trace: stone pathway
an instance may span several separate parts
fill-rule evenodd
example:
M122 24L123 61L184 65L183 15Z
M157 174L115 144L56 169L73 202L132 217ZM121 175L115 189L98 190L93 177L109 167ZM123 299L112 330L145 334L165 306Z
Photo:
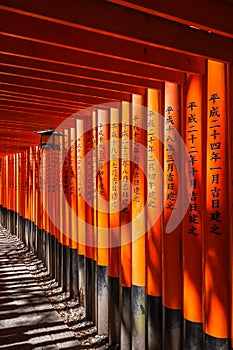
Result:
M7 237L4 230L0 229L0 349L39 350L46 349L80 349L80 342L75 336L74 332L69 329L60 316L54 309L38 283L20 258L20 254L12 242Z

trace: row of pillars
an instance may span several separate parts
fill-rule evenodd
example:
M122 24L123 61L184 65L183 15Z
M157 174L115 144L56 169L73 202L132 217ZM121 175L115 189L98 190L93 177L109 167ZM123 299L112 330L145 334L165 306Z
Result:
M33 222L12 211L0 206L0 220L3 226L25 243L26 247L38 256L45 264L51 277L57 281L64 291L70 293L70 298L78 297L86 312L86 318L97 325L98 333L108 335L109 343L124 350L132 349L165 350L199 350L203 349L210 350L226 350L231 348L229 339L218 339L203 333L201 324L188 321L184 319L181 310L172 310L162 306L162 297L153 297L146 294L143 287L133 286L131 288L120 286L118 279L108 276L108 267L98 266L94 260L78 255L76 250L59 243L55 237L47 232L38 228Z
M112 293L112 300L116 300L119 290L118 281L109 281L107 274L107 267L97 266L95 261L77 254L77 250L61 244L54 236L34 224L34 222L24 218L17 213L0 206L0 221L11 233L16 235L26 246L29 250L36 254L41 261L43 261L51 277L55 279L62 288L63 291L69 293L71 298L79 298L80 305L84 305L87 320L93 321L97 326L99 334L108 335L111 343L117 345L119 342L119 324L117 328L115 324L116 319L108 318L109 311L120 307L116 304L108 304L108 288L112 283L112 291L115 291L114 296ZM119 321L119 308L117 312Z

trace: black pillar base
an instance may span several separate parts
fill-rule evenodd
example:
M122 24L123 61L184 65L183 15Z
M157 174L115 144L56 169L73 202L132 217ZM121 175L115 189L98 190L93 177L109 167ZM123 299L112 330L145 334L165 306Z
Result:
M19 237L21 240L21 241L25 242L25 232L24 230L25 226L25 222L24 218L20 215L19 216Z
M70 248L67 246L63 246L63 270L62 283L62 287L65 292L70 292Z
M146 300L147 306L147 349L150 350L161 350L162 346L162 297L158 297L147 295L147 302Z
M135 349L145 349L146 339L146 304L145 289L144 287L136 286L132 285L132 291L131 289L132 295L132 348Z
M203 348L203 338L202 323L198 323L192 322L188 320L184 319L184 349L187 350L202 350Z
M74 298L78 297L78 260L77 249L72 249L70 250L71 256L71 287L70 289L71 297Z
M48 232L46 230L45 232L45 264L48 270L49 274L50 274L51 269L50 262L50 239L49 235L50 236Z
M86 318L91 321L95 322L96 321L95 316L96 304L95 300L96 292L96 286L95 282L96 278L95 276L96 270L96 263L93 259L87 258L86 259L86 303L85 301L86 307Z
M132 313L131 292L131 288L122 286L121 289L121 327L120 338L121 336L120 343L120 348L123 349L131 349L132 329Z
M85 271L85 258L83 255L79 255L77 256L78 262L78 294L80 302L80 304L86 306L85 303L86 284Z
M63 274L63 250L62 245L61 243L57 241L57 246L56 263L56 279L58 283L61 287L62 284Z
M30 221L28 219L24 219L24 242L27 248L31 247L30 246L30 240L29 242L30 234Z
M18 238L19 238L19 222L20 218L19 220L19 214L17 213L15 213L15 233Z
M120 312L119 295L120 291L119 280L118 278L110 277L110 275L108 279L109 289L109 316L110 314L109 321L109 341L111 345L116 345L120 343Z
M203 348L206 350L212 350L216 349L217 350L229 350L231 347L231 342L229 338L217 338L209 335L205 333L204 336L204 344Z
M183 348L182 340L183 338L183 324L182 311L180 310L169 309L165 307L163 307L163 349L166 350L179 350Z
M97 318L97 325L98 333L101 334L108 335L108 322L109 318L108 301L108 267L104 266L101 266L97 265L97 291L98 295L97 296L98 300L97 303L98 307Z
M49 272L51 277L54 278L55 278L55 274L56 258L56 239L54 235L50 234L49 235L49 244L50 248L49 257L49 265L50 267Z

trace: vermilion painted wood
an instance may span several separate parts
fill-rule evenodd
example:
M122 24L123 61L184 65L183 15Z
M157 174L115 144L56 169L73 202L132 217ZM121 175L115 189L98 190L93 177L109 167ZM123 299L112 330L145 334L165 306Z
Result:
M69 2L69 7L65 1L59 2L59 5L51 7L45 2L35 3L25 2L20 4L14 0L4 0L2 4L10 7L11 11L13 7L17 13L25 11L38 17L44 16L49 19L51 19L56 23L63 21L74 24L77 28L84 28L92 32L106 34L112 36L113 32L115 37L126 38L134 42L149 43L158 47L169 47L174 51L179 51L201 55L218 59L225 59L230 62L232 58L232 44L229 38L213 34L211 35L207 32L201 32L182 24L177 23L145 13L113 4L105 2L101 4L95 1L91 0L84 2ZM147 30L153 27L153 31ZM131 25L127 25L130 21ZM169 35L172 31L173 35ZM200 41L202 44L200 48Z
M1 33L9 33L11 37L19 38L38 43L44 43L50 46L55 46L79 52L85 52L94 57L100 54L103 60L108 57L124 61L147 64L153 66L161 67L166 66L167 68L193 72L200 74L204 72L204 62L203 58L194 57L190 55L185 56L181 53L168 51L169 50L154 47L148 43L147 47L143 44L133 42L128 38L120 38L90 31L89 29L80 28L76 28L72 26L52 22L46 20L6 11L0 7L0 16L2 19L0 26ZM44 29L40 31L36 30L39 27ZM16 27L13 23L17 23Z
M176 1L168 6L166 2L154 2L150 0L129 0L131 1L123 0L106 0L108 1L137 10L157 16L190 26L191 25L206 31L211 31L218 34L233 38L232 19L232 0L222 2L214 1L209 1L201 2L193 0L189 1L189 5L183 0ZM219 17L224 18L223 22L219 21ZM202 10L200 12L199 9L201 5Z

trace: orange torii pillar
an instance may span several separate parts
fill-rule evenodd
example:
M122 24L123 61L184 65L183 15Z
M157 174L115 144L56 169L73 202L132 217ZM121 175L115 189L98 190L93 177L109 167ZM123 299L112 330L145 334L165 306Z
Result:
M56 266L57 274L57 278L60 285L62 285L63 277L63 224L63 200L63 137L59 137L59 143L58 141L59 146L58 161L58 168L57 170L59 174L58 179L58 195L57 212L58 228L59 226L58 232L58 236L57 257L57 268Z
M49 229L50 231L49 223L49 217L47 211L47 210L49 203L49 189L50 171L49 152L45 149L42 150L43 164L43 184L44 188L43 195L44 218L44 245L45 243L44 249L44 253L45 261L44 259L45 264L48 269L49 273L50 271L49 261L50 259L50 255L49 234Z
M39 156L38 151L39 147L37 145L34 149L34 202L35 200L34 208L35 228L35 250L38 255L39 245L40 230L39 225L39 194L40 196L39 189Z
M4 164L4 158L0 158L0 223L3 224L4 215L3 198L3 186L4 178L3 174Z
M108 334L109 305L108 304L108 265L109 261L108 257L109 235L109 163L107 162L109 149L106 144L109 140L109 135L110 131L109 124L109 110L99 109L97 111L97 139L98 143L97 170L97 240L98 244L97 257L97 303L98 307L97 316L97 328L99 333Z
M10 194L9 201L9 224L9 228L10 232L14 233L15 219L15 185L14 176L15 172L14 163L14 154L11 154L9 157L9 196Z
M15 223L16 227L15 228L15 232L18 238L19 236L19 184L18 163L18 153L16 153L15 156L14 160L15 172L15 208L16 216ZM1 204L1 200L0 202Z
M33 196L34 191L33 189L34 183L33 179L34 175L33 162L34 162L33 155L33 147L30 147L29 150L29 165L28 163L29 169L29 180L28 191L29 219L29 249L34 252L34 204L35 202Z
M233 198L232 185L232 176L233 172L232 165L233 167L232 156L232 147L233 143L232 138L232 131L233 109L233 64L232 64L228 66L227 75L228 73L228 81L227 85L228 89L228 94L227 96L228 100L227 106L228 106L227 110L228 116L227 124L228 132L228 140L229 150L228 148L229 156L229 160L228 167L229 171L228 180L228 185L230 189L228 197L229 203L232 203ZM233 280L233 234L232 236L233 228L233 220L232 215L230 215L229 222L229 228L231 233L230 236L230 242L231 246L230 249L231 253L230 257L231 285L231 300L233 300L233 284L232 286ZM233 303L231 303L231 348L233 348Z
M65 199L62 204L63 226L63 271L62 286L65 292L70 292L70 225L70 219L69 206L68 204L70 200L70 156L68 152L69 148L69 130L64 128L63 147L63 156L64 160L62 172L63 176L63 187L62 189L66 198L66 202Z
M2 187L3 175L2 177L3 165L2 167L3 163L3 160L4 159L0 158L0 222L2 225L3 219L3 212L2 197L3 188Z
M19 153L18 152L16 162L17 160L17 168L18 186L18 194L17 199L18 217L18 237L22 240L23 221L22 210L22 196L23 198L22 191L22 175L21 177L22 170L21 172L22 166L22 153Z
M146 299L145 295L146 277L146 259L145 255L146 241L146 216L143 212L146 204L146 187L145 174L146 160L147 162L145 151L146 143L145 122L146 114L144 104L144 96L134 95L132 97L132 292L132 298L131 302L132 306L132 349L144 349L146 342Z
M203 101L204 97L203 91L204 83L204 78L199 75L188 74L186 84L184 88L185 114L183 136L190 159L190 171L192 176L187 184L189 195L189 206L186 215L183 220L183 306L184 328L184 346L186 350L195 348L202 349L202 341L203 337L202 324L203 320L202 305L202 259L204 216L202 213L204 209L205 187L205 183L204 179L205 173L204 158L203 155L206 147L204 134L205 130L205 122L204 105Z
M96 190L94 178L95 174L96 158L95 156L96 152L94 139L96 130L95 118L96 112L92 111L91 115L87 116L85 122L86 127L85 138L85 160L84 164L86 172L85 181L85 187L86 191L85 193L86 201L85 199L86 225L86 292L85 290L86 298L86 315L87 319L95 322L95 313L97 306L95 301L96 291L96 280L95 276L96 270L95 251L96 251L94 239L94 231L96 228L94 222L94 215L96 214L96 210L94 206L96 198ZM93 122L94 124L94 128L92 128Z
M162 291L163 313L163 347L166 349L182 349L182 266L181 251L182 233L180 225L171 232L166 232L167 223L174 210L178 210L175 206L179 189L178 186L178 172L173 154L174 152L178 153L179 144L175 132L180 132L180 122L181 118L180 111L180 87L172 83L165 83L165 109L164 114L165 118L164 133L164 183L164 228L162 238Z
M120 273L121 295L121 313L120 336L120 344L122 348L129 349L131 346L131 332L132 328L131 309L132 309L131 302L132 271L132 226L131 222L132 218L131 201L131 147L130 139L131 137L131 112L132 114L131 104L127 102L122 102L121 109L121 119L122 125L121 138L122 142L121 149L121 187L120 191L122 208L121 211L121 238L120 261Z
M161 118L160 114L163 107L161 102L164 92L160 90L148 89L147 98L148 99L147 106L147 178L147 229L146 252L146 283L147 305L147 343L146 345L148 350L157 350L161 349L162 343L162 264L161 248L162 228L162 223L163 191L162 167L163 153L163 146L162 142L163 130L161 123Z
M97 303L98 294L97 291L97 259L98 243L97 236L98 232L97 225L98 227L97 216L97 195L98 191L97 186L98 162L98 151L97 147L98 141L97 115L97 109L92 112L92 146L93 150L92 157L93 161L92 165L93 177L93 229L93 272L95 277L92 286L94 287L93 292L93 305L94 305L92 313L96 325L98 317L97 313L98 308Z
M207 121L207 130L206 187L206 216L203 256L204 265L203 270L204 316L204 322L203 326L205 334L204 341L204 347L208 350L215 348L222 349L229 349L230 345L230 282L230 252L229 248L232 234L229 224L229 217L231 213L229 210L228 191L226 186L229 174L228 167L227 109L226 76L226 64L209 60L207 72L207 104L208 108L206 117Z
M48 150L50 157L49 168L50 166L50 175L49 198L49 203L50 209L49 207L50 219L50 243L51 253L52 251L51 255L50 253L51 275L54 279L56 275L57 252L57 229L55 224L56 222L56 207L58 204L57 200L58 194L58 183L57 168L58 162L57 160L59 151L55 148L53 150L53 148L49 150Z
M5 221L5 189L5 157L3 157L1 161L1 218L1 222L3 226L5 224L4 220Z
M29 200L29 148L25 150L24 155L24 168L23 181L24 189L23 187L24 195L24 241L26 246L29 247L29 238L30 226L29 217L30 213Z
M6 156L6 187L7 191L6 196L6 226L8 230L9 228L9 216L8 211L10 199L10 183L9 172L9 168L10 156L8 156L10 155Z
M3 190L2 194L3 212L3 221L2 221L4 226L6 226L6 204L8 192L7 187L7 158L6 155L3 159L2 168L2 190Z
M71 221L71 285L70 292L72 297L78 297L78 256L77 258L78 241L77 212L78 214L77 204L78 206L77 199L77 160L76 143L75 139L76 133L74 126L70 130L70 147L69 151L70 157L70 166L71 170L70 177L70 199Z
M40 147L36 147L36 153L35 158L36 156L35 171L35 188L37 201L36 208L36 213L37 223L36 223L38 231L37 236L37 252L38 256L42 261L43 259L43 239L44 235L43 230L43 210L42 195L43 191L42 182L42 169L41 152L39 148Z
M42 148L39 152L40 154L40 183L41 199L40 204L41 204L40 208L41 212L40 226L41 230L41 258L45 263L46 257L46 212L45 208L46 192L46 175L45 177L46 171L46 158L45 156L46 154Z
M120 178L120 141L119 143L120 135L120 109L115 107L109 109L110 115L110 141L109 148L110 152L109 157L110 157L109 188L109 268L108 272L109 278L108 277L109 297L109 338L110 344L118 344L120 339L120 296L119 273L120 243L120 188L119 184Z
M12 221L13 197L13 176L14 170L12 166L12 154L8 156L8 184L9 198L7 210L7 226L10 232L12 232Z
M85 148L85 120L82 118L76 120L76 138L77 142L76 146L77 158L77 202L78 224L77 231L78 243L77 247L78 259L78 280L79 298L81 303L84 303L85 299L86 287L85 285L86 281L85 271L85 267L86 259L85 261L86 246L85 248L86 240L86 227L85 223L86 217L86 204L85 200L86 190L85 185L86 171L86 167L84 166Z

